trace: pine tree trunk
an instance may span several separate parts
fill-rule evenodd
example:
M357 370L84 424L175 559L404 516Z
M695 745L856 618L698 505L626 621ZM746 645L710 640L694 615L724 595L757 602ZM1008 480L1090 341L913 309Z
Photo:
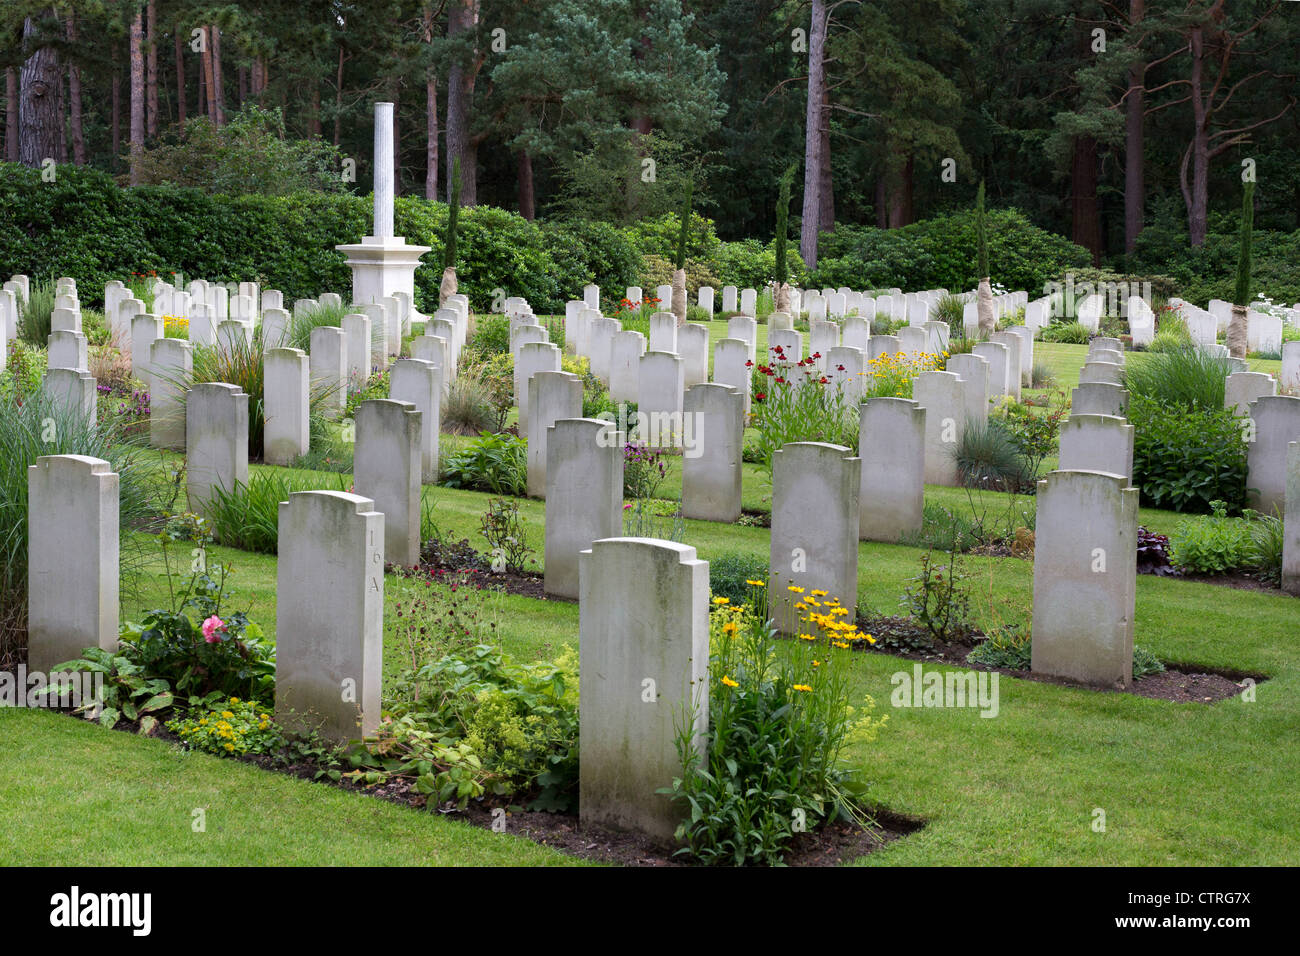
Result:
M12 66L5 70L6 78L6 130L5 157L8 162L17 163L19 159L19 78L18 70Z
M147 25L146 108L146 135L151 140L156 139L158 132L157 36L158 30L156 11L156 0L148 0L146 7Z
M220 27L213 24L209 29L211 54L213 99L215 104L215 112L214 121L218 126L225 125L224 83L223 85L220 39Z
M343 90L345 55L343 46L341 44L338 49L338 62L336 72L335 114L334 118L333 145L337 148L341 143L341 127L343 107ZM265 79L265 65L262 72Z
M1100 266L1101 238L1097 200L1097 143L1094 137L1076 136L1073 142L1071 178L1072 186L1072 241L1090 251L1094 266Z
M824 84L824 53L826 26L825 0L812 0L811 25L808 54L809 64L805 125L805 171L800 243L800 252L808 269L816 269L818 240L820 228L822 172L822 143L821 130L824 119L823 99L821 94Z
M20 79L19 102L19 162L30 167L39 168L46 159L57 159L61 148L63 124L62 73L57 50L53 47L45 46L34 51L23 64ZM36 31L36 22L29 16L24 23L24 47Z
M519 151L517 162L517 175L519 210L522 217L532 222L535 218L535 198L533 172L531 158L526 151Z
M791 285L787 282L776 284L774 292L774 311L789 315L791 304Z
M1129 86L1126 105L1125 186L1125 251L1129 256L1135 252L1137 239L1143 229L1145 197L1144 158L1145 62L1139 61L1129 70ZM1143 20L1145 0L1130 0L1129 20L1131 29Z
M826 71L822 70L822 98L821 157L819 231L823 233L833 232L835 225L834 197L829 130L830 122L829 93L827 87Z
M1205 241L1207 232L1209 140L1207 109L1203 96L1203 74L1204 54L1203 29L1199 26L1189 30L1192 63L1189 94L1193 112L1193 137L1189 148L1190 156L1185 156L1180 176L1187 211L1190 243L1191 247L1202 247ZM1192 175L1190 187L1187 180L1187 166L1189 157Z
M1244 358L1247 352L1248 344L1248 306L1233 304L1225 338L1225 340L1230 356L1237 358Z
M143 10L137 6L130 30L130 112L129 143L131 168L130 181L134 186L138 181L137 160L143 147L145 136L145 71L143 47Z
M80 68L76 63L69 61L69 133L72 144L72 156L74 164L81 166L86 164L86 158L82 111L82 93ZM70 46L75 50L78 40L78 33L75 14L69 14L66 20L66 33Z
M470 130L475 71L457 60L449 68L447 90L446 144L447 178L449 191L453 164L456 159L460 159L460 201L463 206L477 205L476 153L477 149ZM451 38L476 29L479 15L479 0L451 0L448 17L447 36Z
M179 127L183 127L186 122L186 76L184 66L184 48L180 28L174 28L174 53L177 82L177 119Z
M914 159L909 153L901 162L889 203L889 229L895 229L914 223ZM901 155L901 150L895 145L894 152Z
M438 196L439 158L438 137L439 133L437 107L437 76L430 70L426 84L426 168L425 199L436 200Z

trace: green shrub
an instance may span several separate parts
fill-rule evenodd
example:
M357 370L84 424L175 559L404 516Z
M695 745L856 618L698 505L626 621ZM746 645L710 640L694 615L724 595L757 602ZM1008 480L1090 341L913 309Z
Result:
M510 353L510 323L507 316L500 314L477 316L474 332L469 341L468 349L473 355L483 359L502 353Z
M285 743L278 727L264 708L256 706L256 702L236 697L212 699L207 706L191 710L187 716L168 721L166 725L188 748L223 756L273 753Z
M988 667L1016 670L1029 670L1031 665L1031 635L1024 630L1012 627L1002 629L990 635L976 646L967 657L968 662Z
M1209 503L1213 512L1209 517L1193 520L1184 518L1170 536L1171 561L1179 568L1197 573L1216 574L1248 569L1254 564L1256 548L1251 531L1251 522L1245 518L1229 518L1225 502L1216 500Z
M458 434L478 434L496 430L499 423L498 409L502 398L496 394L476 368L461 369L453 380L443 401L441 411L441 426L443 431ZM504 403L507 411L510 403L508 394Z
M1232 371L1231 361L1197 348L1187 347L1163 352L1130 355L1124 373L1124 383L1132 398L1144 398L1157 400L1166 405L1189 410L1212 410L1224 408L1226 376Z
M1281 583L1284 541L1284 528L1282 518L1277 515L1261 515L1256 516L1249 524L1251 541L1249 552L1250 563L1260 578L1276 587Z
M1229 511L1239 511L1247 505L1247 448L1239 422L1230 411L1219 407L1187 409L1181 406L1167 405L1140 393L1130 398L1128 420L1135 427L1133 485L1140 488L1143 505L1183 512L1206 513L1212 510L1212 502L1222 500Z
M279 502L287 501L291 493L321 489L320 477L296 475L279 469L254 473L247 484L238 481L231 490L220 487L215 488L207 508L208 524L217 543L250 552L274 554L278 551ZM339 491L347 491L351 483L348 477L339 474L337 481Z
M1055 322L1040 332L1040 339L1044 342L1052 343L1081 344L1085 345L1090 342L1092 334L1087 327L1076 321L1069 322Z
M965 425L955 455L959 479L964 486L975 487L979 486L1000 490L1016 491L1033 479L1029 465L1009 433L998 418L989 418L987 424L974 420L968 420Z
M725 597L734 605L744 604L750 599L753 588L752 581L767 582L769 570L766 559L741 552L729 552L709 561L710 590L714 598Z
M835 230L822 236L818 266L806 279L808 287L827 287L924 289L928 288L971 289L978 281L976 218L973 208L893 229L837 224ZM989 256L995 282L1011 289L1040 289L1067 269L1086 267L1091 256L1081 247L1033 225L1021 212L1011 209L986 212Z
M55 285L53 281L40 279L30 282L28 298L24 300L20 294L17 298L19 315L17 329L19 338L30 345L42 348L46 347L52 330L52 315L55 305Z
M489 492L495 495L524 496L527 485L527 466L526 441L515 436L500 434L485 434L467 443L465 447L444 457L441 464L441 484L448 487Z
M931 549L955 553L968 551L980 542L980 533L973 520L933 502L923 505L923 522L920 531L907 533L900 539L900 543L912 548Z

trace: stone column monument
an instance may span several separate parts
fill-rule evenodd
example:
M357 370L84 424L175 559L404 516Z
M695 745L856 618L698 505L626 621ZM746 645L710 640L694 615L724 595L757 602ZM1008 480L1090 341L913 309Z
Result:
M375 103L374 169L374 236L364 236L360 243L336 246L337 250L345 253L353 275L352 302L360 305L378 302L401 291L414 299L414 273L423 254L430 251L430 247L407 245L403 237L394 236L394 209L393 104L388 102Z

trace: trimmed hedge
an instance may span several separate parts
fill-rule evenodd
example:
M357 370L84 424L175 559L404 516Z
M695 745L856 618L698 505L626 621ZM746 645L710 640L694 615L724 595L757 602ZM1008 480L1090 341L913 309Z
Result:
M946 288L953 292L973 289L979 280L974 213L966 212L931 219L893 230L838 224L833 232L821 236L818 268L809 275L808 284L817 287L886 288L919 289ZM1025 290L1035 295L1064 271L1091 266L1090 253L1066 239L1036 227L1018 210L991 210L986 214L991 280L1009 290Z

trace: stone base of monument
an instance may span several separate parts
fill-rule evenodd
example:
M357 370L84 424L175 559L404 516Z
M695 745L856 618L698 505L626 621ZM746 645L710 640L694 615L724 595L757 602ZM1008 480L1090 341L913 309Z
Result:
M334 247L347 256L346 263L353 271L353 283L352 302L360 304L378 302L385 297L403 293L414 298L414 273L420 262L420 257L430 251L430 247L407 245L402 237L381 237L365 236L361 243L341 245Z

